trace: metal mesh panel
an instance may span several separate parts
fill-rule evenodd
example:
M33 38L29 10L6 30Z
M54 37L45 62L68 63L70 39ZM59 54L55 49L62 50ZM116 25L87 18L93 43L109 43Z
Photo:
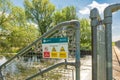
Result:
M106 55L105 42L105 26L103 25L99 25L97 28L97 63L98 69L97 67L98 73L97 71L98 79L99 80L107 80L105 79L106 77L105 78L106 74L106 62L105 58L106 60Z

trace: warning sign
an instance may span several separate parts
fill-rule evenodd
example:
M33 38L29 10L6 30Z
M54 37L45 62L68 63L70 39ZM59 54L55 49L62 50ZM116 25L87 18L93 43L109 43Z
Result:
M48 51L48 47L44 47L44 49L43 54L44 58L50 58L50 52Z
M58 53L55 48L56 47L53 47L51 53L51 58L58 58Z
M68 58L68 38L44 38L46 39L42 39L42 44L43 54L43 58L59 58L64 59Z
M64 59L67 58L67 53L64 48L63 45L60 49L59 57Z

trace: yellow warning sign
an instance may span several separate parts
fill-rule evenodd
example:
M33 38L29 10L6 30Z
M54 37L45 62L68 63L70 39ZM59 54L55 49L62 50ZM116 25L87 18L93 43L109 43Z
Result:
M63 58L63 59L67 58L67 52L65 52L65 50L63 46L60 48L59 58Z
M58 53L55 48L56 47L53 47L51 53L51 58L58 58Z

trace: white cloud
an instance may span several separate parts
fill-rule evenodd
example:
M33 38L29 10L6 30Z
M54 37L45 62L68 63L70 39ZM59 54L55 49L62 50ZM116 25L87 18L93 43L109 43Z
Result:
M86 7L78 12L82 13L80 14L90 14L90 9Z
M91 9L96 8L97 8L100 14L103 14L104 9L110 4L105 3L101 4L97 3L99 2L94 1L93 2L83 9L79 11L80 13L81 14L86 15L84 14L89 14Z

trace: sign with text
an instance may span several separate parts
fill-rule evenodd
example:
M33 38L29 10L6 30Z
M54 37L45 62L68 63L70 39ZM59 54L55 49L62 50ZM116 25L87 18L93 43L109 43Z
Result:
M68 58L68 38L45 38L43 39L42 40L42 44L43 54L43 58L59 58L64 59Z

